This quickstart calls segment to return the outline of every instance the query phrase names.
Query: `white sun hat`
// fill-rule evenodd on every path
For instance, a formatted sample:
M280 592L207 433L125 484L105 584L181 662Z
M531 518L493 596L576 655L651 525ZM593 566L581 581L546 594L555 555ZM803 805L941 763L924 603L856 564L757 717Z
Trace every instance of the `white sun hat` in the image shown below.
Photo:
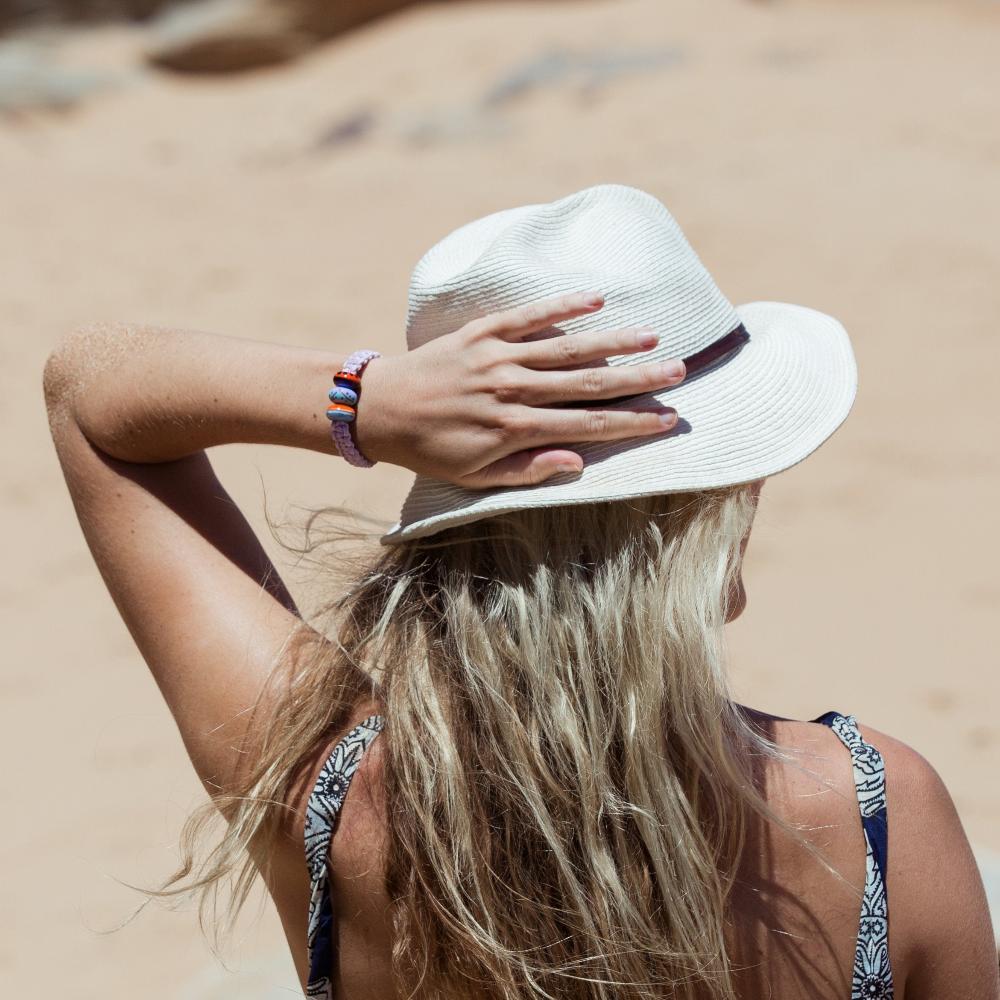
M563 334L641 326L653 327L661 336L653 351L608 358L610 366L682 358L688 363L689 377L676 387L610 404L619 408L659 402L675 408L680 418L674 431L652 437L573 444L584 460L583 473L558 475L536 486L469 489L418 475L404 503L398 523L381 540L388 545L428 536L446 528L520 509L606 501L719 487L754 481L796 465L823 443L847 417L856 395L856 365L847 333L836 319L802 306L761 301L734 307L720 292L667 209L654 196L630 187L601 184L551 203L504 210L457 229L426 253L413 272L409 294L407 341L410 350L484 315L567 293L596 290L606 297L602 311L559 325Z

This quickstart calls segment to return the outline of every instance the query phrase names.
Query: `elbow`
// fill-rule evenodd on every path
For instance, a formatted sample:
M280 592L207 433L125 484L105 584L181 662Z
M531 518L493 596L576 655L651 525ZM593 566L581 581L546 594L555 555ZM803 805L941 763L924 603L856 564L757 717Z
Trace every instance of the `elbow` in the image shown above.
M74 343L80 333L74 331L60 340L49 354L45 362L42 375L42 384L44 399L50 422L67 407L73 380L73 366Z
M71 410L84 382L100 367L102 358L108 356L111 339L115 332L109 327L94 324L77 328L62 337L50 352L45 363L42 376L43 394L50 420Z

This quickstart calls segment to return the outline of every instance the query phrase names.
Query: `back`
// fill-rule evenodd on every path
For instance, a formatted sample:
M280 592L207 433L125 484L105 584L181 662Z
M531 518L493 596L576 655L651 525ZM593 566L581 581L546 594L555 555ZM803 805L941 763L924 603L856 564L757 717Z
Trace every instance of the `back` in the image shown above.
M814 854L776 824L752 823L734 891L726 933L740 1000L806 995L822 1000L858 1000L862 998L989 997L997 995L996 964L985 901L969 848L945 789L929 765L907 746L831 712L823 725L753 715L780 748L796 757L793 764L768 761L760 776L767 803L778 816L800 829ZM378 716L365 720L333 748L314 783L305 834L312 876L308 996L354 998L391 995L389 900L380 877L382 831L374 828L382 809L372 807L372 792L378 798L378 770L366 768L365 753L383 727ZM884 757L888 840L877 835L886 825L879 798ZM355 773L362 775L367 791L345 794ZM331 850L317 856L325 842Z

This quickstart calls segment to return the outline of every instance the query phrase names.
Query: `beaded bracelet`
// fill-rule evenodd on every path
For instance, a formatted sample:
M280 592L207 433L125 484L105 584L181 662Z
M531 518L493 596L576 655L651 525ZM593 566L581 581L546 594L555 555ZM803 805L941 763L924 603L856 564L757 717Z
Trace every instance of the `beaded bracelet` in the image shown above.
M325 413L331 424L332 438L341 456L351 464L360 467L370 467L377 463L366 458L357 447L351 434L350 425L355 421L361 389L361 375L366 365L372 360L380 356L379 351L361 350L350 355L344 363L343 368L333 376L334 386L328 392L330 403Z

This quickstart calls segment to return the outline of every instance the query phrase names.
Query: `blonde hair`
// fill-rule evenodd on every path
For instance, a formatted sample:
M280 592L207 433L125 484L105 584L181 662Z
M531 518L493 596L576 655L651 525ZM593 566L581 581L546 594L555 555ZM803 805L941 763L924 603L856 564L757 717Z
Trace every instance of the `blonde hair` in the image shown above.
M724 665L723 629L737 585L743 540L752 524L756 492L743 486L688 494L514 512L387 549L321 612L331 616L335 643L297 642L293 668L268 702L265 745L240 794L224 803L230 824L221 842L196 871L194 853L204 815L192 817L184 834L185 862L164 891L199 888L215 908L220 883L232 880L228 916L241 907L257 872L247 850L262 858L288 819L282 807L332 729L347 728L359 699L357 677L367 677L386 714L383 751L388 843L386 882L392 902L395 937L393 960L404 996L431 998L637 1000L658 997L735 999L726 941L726 910L751 814L771 816L751 776L748 760L776 752L730 699ZM342 530L318 540L314 517L307 549L322 554Z

